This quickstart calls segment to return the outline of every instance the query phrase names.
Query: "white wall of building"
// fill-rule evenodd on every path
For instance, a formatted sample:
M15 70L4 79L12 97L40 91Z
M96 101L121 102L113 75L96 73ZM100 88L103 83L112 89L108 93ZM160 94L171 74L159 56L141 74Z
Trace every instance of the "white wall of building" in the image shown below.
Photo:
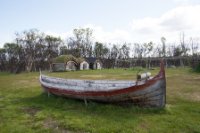
M84 61L80 63L80 70L88 70L89 68L89 64L85 61Z
M99 69L103 68L102 67L100 63L98 61L96 64L96 68Z
M73 61L68 61L66 65L66 70L71 71L72 70L76 70L76 63Z

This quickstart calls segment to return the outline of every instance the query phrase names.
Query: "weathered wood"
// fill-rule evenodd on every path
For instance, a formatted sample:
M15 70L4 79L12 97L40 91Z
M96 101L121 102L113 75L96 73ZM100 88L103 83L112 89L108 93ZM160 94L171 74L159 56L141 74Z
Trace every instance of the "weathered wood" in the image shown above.
M57 95L64 96L72 98L81 99L83 99L86 105L87 105L87 100L85 99L106 102L115 103L120 102L118 103L125 102L123 103L129 102L140 106L157 107L164 107L166 102L166 83L164 65L162 61L161 63L161 67L160 71L155 77L147 79L148 80L142 81L138 81L137 83L132 81L125 81L103 80L83 80L69 79L65 79L50 77L42 75L40 75L40 80L41 84L46 91L47 92Z

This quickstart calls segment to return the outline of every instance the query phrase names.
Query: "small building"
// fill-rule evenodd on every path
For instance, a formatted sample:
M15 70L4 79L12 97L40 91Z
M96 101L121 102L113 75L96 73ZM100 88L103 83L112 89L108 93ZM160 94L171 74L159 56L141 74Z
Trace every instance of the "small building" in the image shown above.
M78 66L76 62L72 60L70 60L66 62L66 70L69 71L73 71L77 70L78 67L76 66Z
M102 62L98 59L94 57L88 57L90 58L86 58L86 62L87 61L89 65L89 69L102 69Z
M65 71L66 70L65 65L65 63L52 63L52 71Z
M74 71L78 69L78 64L75 57L71 55L63 55L59 56L53 59L52 67L52 71Z
M83 70L96 69L100 69L102 68L102 64L101 61L96 58L92 57L86 58L75 58L74 56L70 55L62 55L58 57L57 57L53 60L52 67L52 71L68 71Z
M80 64L80 70L88 70L89 68L89 63L87 61L83 60Z

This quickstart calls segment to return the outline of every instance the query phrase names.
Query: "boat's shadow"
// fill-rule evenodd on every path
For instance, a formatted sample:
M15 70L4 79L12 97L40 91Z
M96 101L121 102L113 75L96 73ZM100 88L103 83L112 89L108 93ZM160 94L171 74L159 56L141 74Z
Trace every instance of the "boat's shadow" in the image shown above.
M56 96L52 95L48 96L47 94L43 93L34 97L25 98L21 99L21 102L27 111L31 110L31 114L33 112L36 114L40 112L45 113L43 112L47 113L46 116L56 113L60 115L67 115L67 111L70 115L71 113L76 117L80 116L81 117L85 117L85 116L93 118L95 116L96 118L96 116L112 121L114 120L116 116L119 116L119 118L124 119L128 117L132 117L132 118L136 119L140 117L143 117L151 115L164 115L169 113L167 109L165 108L145 108L132 105L121 105L96 102L92 101L88 101L86 106L83 100L78 100L61 97Z
M51 110L52 111L61 111L59 112L66 111L74 111L78 113L83 113L83 112L89 115L93 113L98 113L98 115L108 115L111 113L113 113L119 115L125 115L127 112L128 114L130 113L135 115L140 114L138 115L145 114L158 114L160 115L168 113L167 109L165 108L145 108L132 105L128 104L125 105L121 104L117 104L103 103L91 101L87 101L87 106L83 100L72 99L61 97L60 97L53 95L48 96L47 94L43 93L41 93L41 94L34 97L30 97L24 98L21 99L21 103L26 107L37 108L41 110L47 111Z

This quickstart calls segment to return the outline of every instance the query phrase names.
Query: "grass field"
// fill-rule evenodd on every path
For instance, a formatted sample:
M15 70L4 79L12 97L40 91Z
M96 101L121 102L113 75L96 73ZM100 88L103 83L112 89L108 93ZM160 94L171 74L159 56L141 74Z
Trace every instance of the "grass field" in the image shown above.
M39 73L24 73L15 75L7 73L0 73L0 133L32 133L57 132L70 133L95 132L99 133L104 132L110 133L113 132L126 133L130 132L143 133L149 132L154 133L162 133L200 133L200 74L192 72L189 68L172 68L166 70L167 82L167 106L163 109L154 109L134 107L125 107L114 105L97 103L89 101L87 108L83 101L74 100L60 97L51 96L49 97L45 94L43 94L38 80ZM49 75L67 78L90 79L125 79L130 80L135 78L138 69L107 69L103 70L96 70L84 71L70 72L46 73ZM151 70L151 72L155 75L159 69Z

